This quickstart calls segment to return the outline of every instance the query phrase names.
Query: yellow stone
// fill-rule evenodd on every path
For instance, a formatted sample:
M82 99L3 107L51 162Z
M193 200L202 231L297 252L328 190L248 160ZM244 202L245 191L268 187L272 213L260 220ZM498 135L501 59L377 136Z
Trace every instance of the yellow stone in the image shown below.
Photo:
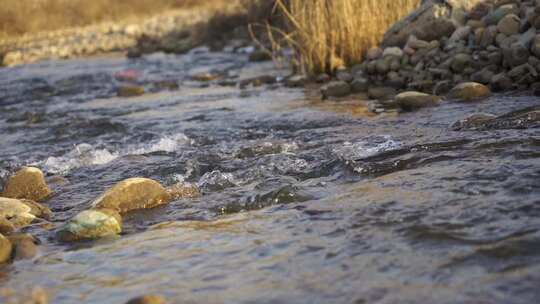
M2 194L3 197L22 199L26 199L34 201L40 201L48 197L51 193L51 192L45 181L44 174L40 169L32 167L24 167L11 176L8 180Z

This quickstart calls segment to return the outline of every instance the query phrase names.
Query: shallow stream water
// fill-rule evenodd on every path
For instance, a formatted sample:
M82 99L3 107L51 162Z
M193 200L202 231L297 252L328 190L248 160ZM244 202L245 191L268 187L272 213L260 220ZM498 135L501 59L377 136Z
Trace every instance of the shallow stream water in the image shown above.
M496 95L484 101L469 104L449 102L412 113L369 115L365 103L353 97L341 102L324 102L309 98L303 90L274 85L239 87L224 84L260 75L286 76L287 71L276 69L272 63L248 63L245 55L230 53L208 53L203 48L183 56L154 55L135 60L114 57L47 62L0 70L0 174L3 179L21 165L35 165L45 170L55 195L45 203L55 212L51 225L37 225L26 230L41 239L38 257L1 267L0 286L24 293L39 285L51 295L51 303L121 303L141 294L158 293L177 303L536 303L540 297L540 132L537 125L519 129L502 126L477 130L452 131L451 124L473 113L503 114L540 104L538 99L527 94ZM136 176L149 177L169 186L181 180L199 185L203 194L200 198L175 201L166 206L126 215L124 233L118 238L68 245L55 242L54 229L82 210L87 209L94 198L120 180ZM132 69L141 73L136 81L150 93L134 98L115 97L121 82L114 78L115 73ZM224 79L206 83L194 81L189 77L203 71L221 75ZM164 90L173 81L179 89Z

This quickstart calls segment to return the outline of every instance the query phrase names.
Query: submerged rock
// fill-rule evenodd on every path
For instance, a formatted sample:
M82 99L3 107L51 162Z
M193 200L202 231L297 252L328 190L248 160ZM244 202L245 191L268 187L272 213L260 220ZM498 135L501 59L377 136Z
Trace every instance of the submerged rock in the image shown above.
M424 107L433 106L438 104L441 99L439 96L432 95L413 91L408 91L410 92L405 92L398 94L395 98L396 103L404 110L412 110Z
M161 296L157 295L146 295L131 299L125 304L165 304L167 303L165 298Z
M51 192L45 181L44 174L40 169L32 167L23 167L8 179L2 195L4 197L22 199L26 199L36 201L42 200L48 197L51 193Z
M144 209L156 207L169 202L171 198L164 187L156 181L146 178L130 178L118 183L95 200L91 205L95 208L101 208L112 209L122 213L138 209Z
M199 197L201 194L199 188L195 185L187 183L178 183L166 189L171 198L171 200L173 200L185 198L192 198Z
M467 83L462 83L454 87L449 93L447 97L451 99L455 99L461 101L472 101L488 97L491 93L490 89L486 86L482 84L473 82L465 82Z
M140 96L145 94L145 90L143 87L139 86L123 86L118 89L117 95L120 97L133 97Z
M0 218L7 221L16 229L24 227L28 225L34 221L36 217L32 212L32 208L25 204L21 201L16 199L4 198L0 198Z
M6 238L11 242L13 248L12 255L15 260L28 259L32 259L37 255L39 242L36 238L29 234L23 233L21 234L11 235Z
M10 241L1 234L0 235L0 263L4 263L10 260L11 258L12 249L13 247Z
M48 220L52 217L52 213L50 209L47 207L39 203L29 200L20 200L20 201L31 209L30 213L35 216L43 219Z
M476 113L462 120L458 121L451 126L451 130L457 131L465 129L476 129L476 128L484 126L487 122L491 121L497 117L496 115L481 113Z
M112 236L121 233L122 220L120 214L114 210L108 209L95 209L93 210L86 210L81 212L74 217L66 224L57 231L57 238L63 242L71 242L81 240L87 240L96 239L108 236Z

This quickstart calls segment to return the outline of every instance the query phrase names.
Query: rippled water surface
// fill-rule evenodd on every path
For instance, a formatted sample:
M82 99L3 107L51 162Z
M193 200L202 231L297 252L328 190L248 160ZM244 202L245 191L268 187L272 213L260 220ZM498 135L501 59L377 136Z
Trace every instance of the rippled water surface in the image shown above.
M0 71L0 174L3 178L22 165L31 164L44 169L56 194L46 204L55 212L51 228L29 227L41 241L39 257L3 266L0 285L23 293L36 286L44 286L54 303L123 303L129 298L146 293L163 294L174 303L535 303L540 297L540 133L537 124L514 130L506 125L479 130L452 131L451 124L473 113L481 112L499 115L540 104L537 99L526 94L496 95L483 102L468 104L446 102L441 106L412 113L367 115L366 103L353 98L340 102L321 102L307 98L304 91L275 85L253 86L225 86L230 82L267 74L284 77L288 71L275 69L272 64L250 64L243 54L208 53L203 50L183 56L154 55L133 61L119 58L102 58L42 63ZM119 180L136 176L153 177L168 186L182 180L197 184L203 192L202 198L176 201L164 207L129 214L125 218L125 232L118 238L65 246L54 241L54 229L76 213L89 207L91 200ZM149 93L135 98L115 97L121 82L114 78L115 73L131 69L139 71L138 81ZM223 76L207 84L191 80L193 74L207 71Z

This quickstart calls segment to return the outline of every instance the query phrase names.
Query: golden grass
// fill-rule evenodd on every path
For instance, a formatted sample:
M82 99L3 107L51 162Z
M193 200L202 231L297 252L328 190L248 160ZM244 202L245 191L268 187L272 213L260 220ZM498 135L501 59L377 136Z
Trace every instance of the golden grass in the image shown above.
M212 3L223 0L1 0L0 9L0 38L12 37L44 31L49 31L89 25L105 21L117 21L125 19L149 16L168 10Z
M367 49L378 44L386 30L395 22L406 15L419 5L420 0L286 0L278 0L277 5L286 17L288 22L288 32L283 34L285 40L293 46L297 53L299 66L304 73L310 74L326 72L331 73L341 66L351 65L360 62Z

